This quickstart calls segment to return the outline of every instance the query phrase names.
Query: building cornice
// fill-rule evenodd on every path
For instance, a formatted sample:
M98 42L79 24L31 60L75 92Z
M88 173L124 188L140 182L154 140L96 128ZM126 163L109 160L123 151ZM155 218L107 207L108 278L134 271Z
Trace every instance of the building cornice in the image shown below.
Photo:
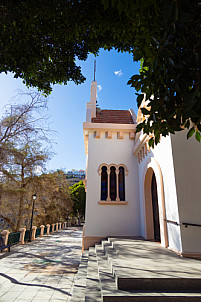
M96 123L84 122L83 125L83 129L86 130L102 130L106 131L109 130L122 131L126 131L131 130L135 131L137 124L122 124L104 123Z
M150 152L150 148L148 142L150 138L150 136L141 132L136 134L135 143L133 150L133 154L138 158L139 165L142 160L142 159L146 157L148 152Z
M100 132L107 132L107 137L108 139L112 139L111 131L112 132L117 132L119 140L123 138L123 133L128 132L131 140L134 140L135 137L136 127L138 125L134 124L123 124L103 123L98 123L84 122L83 125L84 139L85 149L85 153L87 156L88 152L88 140L89 132L94 132L96 138L100 138Z
M138 138L136 135L136 141L133 149L133 153L136 157L137 154L144 145L149 138L150 137L146 134L141 133L141 134Z

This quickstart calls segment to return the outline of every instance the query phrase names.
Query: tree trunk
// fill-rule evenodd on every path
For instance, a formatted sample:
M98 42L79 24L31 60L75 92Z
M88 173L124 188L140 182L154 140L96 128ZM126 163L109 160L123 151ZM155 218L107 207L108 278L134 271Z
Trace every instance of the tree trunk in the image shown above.
M15 230L15 225L10 219L6 217L1 214L0 215L0 216L4 221L10 225L13 231Z
M19 230L21 226L22 220L22 216L24 215L22 215L24 204L24 191L21 191L20 195L19 208L18 214L17 218L16 229L15 231L19 231ZM21 171L21 189L24 189L25 188L24 177L24 161L22 158Z
M19 230L21 226L22 220L22 216L24 215L22 215L24 203L24 193L23 191L20 195L19 209L18 213L16 226L15 231L19 231Z

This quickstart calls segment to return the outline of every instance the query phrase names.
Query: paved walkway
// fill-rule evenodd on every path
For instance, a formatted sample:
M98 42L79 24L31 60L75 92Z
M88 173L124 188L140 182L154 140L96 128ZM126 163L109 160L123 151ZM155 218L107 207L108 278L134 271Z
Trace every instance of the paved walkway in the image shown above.
M41 238L37 238L35 241L25 245L18 245L12 248L10 253L4 252L0 255L0 302L24 301L42 302L49 301L53 302L60 301L70 301L75 275L80 262L81 254L82 228L68 228L68 230L62 230L49 236L45 236Z

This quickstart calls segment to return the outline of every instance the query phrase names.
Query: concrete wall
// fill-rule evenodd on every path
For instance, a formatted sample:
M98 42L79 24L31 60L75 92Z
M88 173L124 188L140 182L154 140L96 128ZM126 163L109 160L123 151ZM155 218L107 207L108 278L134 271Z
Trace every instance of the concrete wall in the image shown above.
M176 186L177 190L178 204L180 216L180 222L186 222L190 223L201 224L201 144L194 139L194 137L188 140L186 139L187 131L183 131L175 135L171 135L172 149L175 171ZM182 248L183 253L201 253L201 228L192 226L187 227L181 226Z
M102 237L109 236L140 236L140 224L139 193L138 172L137 159L133 156L132 152L134 141L129 139L129 133L124 133L124 139L117 139L117 133L113 132L112 135L112 140L105 137L105 132L101 132L100 138L95 138L93 132L89 132L88 153L87 185L86 225L85 230L85 236L98 236ZM117 165L122 164L126 165L128 170L128 174L125 178L125 189L127 205L101 205L97 203L100 201L101 187L101 177L98 173L98 167L104 163L109 164L113 163Z
M175 184L174 168L173 164L172 153L171 141L169 135L168 137L162 138L160 143L153 149L152 148L149 154L143 159L139 165L139 183L140 205L141 231L142 236L146 238L145 217L145 202L144 181L145 175L148 168L152 167L155 173L157 179L159 179L159 169L161 170L162 178L162 186L164 195L165 207L165 215L167 220L175 221L179 223L179 218L177 200L177 194ZM167 222L168 245L172 250L181 251L181 244L180 227L174 224L168 223ZM157 188L159 194L160 185L157 180ZM160 217L160 223L165 223L162 221L163 217ZM162 207L159 203L159 212ZM160 167L158 170L158 166Z

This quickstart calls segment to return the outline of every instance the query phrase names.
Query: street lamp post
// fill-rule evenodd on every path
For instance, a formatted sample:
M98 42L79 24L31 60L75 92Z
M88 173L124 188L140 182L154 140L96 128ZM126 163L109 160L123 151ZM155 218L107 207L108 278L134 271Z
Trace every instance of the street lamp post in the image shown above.
M28 241L31 242L32 238L32 230L33 220L34 208L36 197L37 197L35 193L32 197L33 202L32 207L32 213L30 226L29 239Z

